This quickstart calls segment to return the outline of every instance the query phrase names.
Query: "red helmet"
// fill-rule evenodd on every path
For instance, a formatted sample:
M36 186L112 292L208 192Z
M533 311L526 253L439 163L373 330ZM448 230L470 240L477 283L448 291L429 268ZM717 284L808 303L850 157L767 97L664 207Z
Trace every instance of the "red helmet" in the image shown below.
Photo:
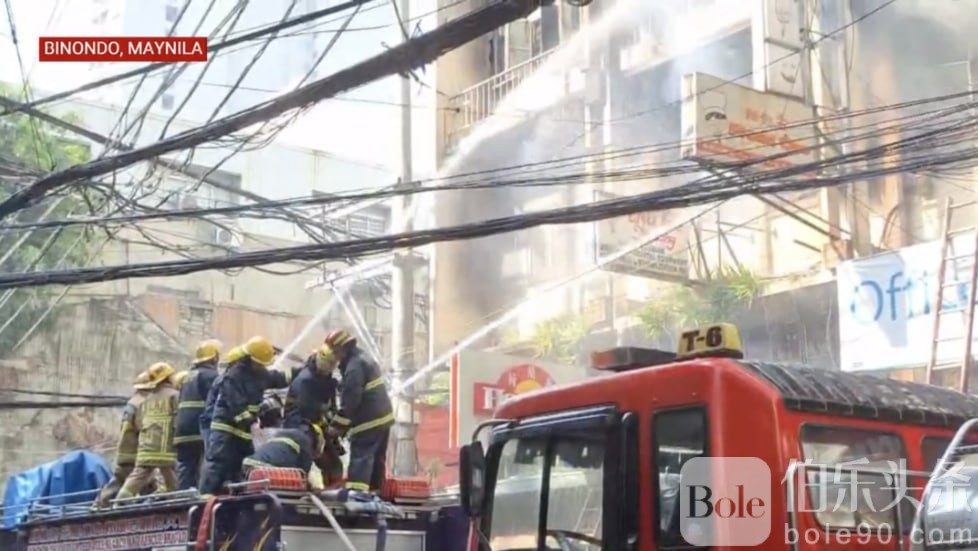
M324 344L334 351L342 348L349 343L356 343L356 340L348 331L340 329L341 330L335 330L329 333L324 340Z

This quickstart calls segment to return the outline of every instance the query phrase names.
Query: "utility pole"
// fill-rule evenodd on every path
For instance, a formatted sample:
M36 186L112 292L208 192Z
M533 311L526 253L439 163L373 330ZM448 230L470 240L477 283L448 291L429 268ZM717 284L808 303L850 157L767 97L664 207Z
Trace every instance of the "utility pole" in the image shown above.
M398 388L414 374L415 354L415 294L414 275L416 267L411 249L400 249L394 253L391 290L392 296L392 336L393 374ZM395 423L393 431L393 473L398 476L413 476L418 474L418 462L416 440L417 426L415 419L413 390L408 390L394 397ZM400 126L401 156L401 187L413 187L412 144L412 104L411 75L405 71L400 78L401 122ZM414 214L412 195L406 194L393 198L392 223L395 232L411 232L414 227ZM396 0L401 23L405 27L398 29L404 41L409 40L410 0Z

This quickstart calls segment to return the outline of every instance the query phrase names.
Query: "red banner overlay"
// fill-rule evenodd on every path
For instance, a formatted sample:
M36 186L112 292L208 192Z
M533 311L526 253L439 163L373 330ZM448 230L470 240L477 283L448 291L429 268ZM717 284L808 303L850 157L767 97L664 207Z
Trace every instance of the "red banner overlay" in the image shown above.
M142 62L146 63L165 62L203 62L207 60L207 37L40 37L38 51L40 62Z

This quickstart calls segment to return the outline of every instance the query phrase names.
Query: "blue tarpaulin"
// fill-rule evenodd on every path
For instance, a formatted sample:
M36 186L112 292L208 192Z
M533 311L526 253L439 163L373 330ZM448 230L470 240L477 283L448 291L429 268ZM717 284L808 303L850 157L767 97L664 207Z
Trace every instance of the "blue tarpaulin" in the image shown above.
M112 472L107 462L99 455L86 451L74 451L55 461L9 476L6 483L3 505L4 509L3 529L13 528L26 517L28 505L37 498L50 498L39 502L55 506L94 501L95 492L111 479Z

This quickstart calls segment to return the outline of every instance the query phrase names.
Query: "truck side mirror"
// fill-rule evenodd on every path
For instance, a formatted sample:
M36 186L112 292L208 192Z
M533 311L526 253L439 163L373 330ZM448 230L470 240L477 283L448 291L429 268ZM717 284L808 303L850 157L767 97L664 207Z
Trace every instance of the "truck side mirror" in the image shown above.
M469 518L479 518L483 513L486 496L485 488L486 470L485 456L481 442L477 441L461 447L459 453L459 462L460 470L459 487L462 509Z

